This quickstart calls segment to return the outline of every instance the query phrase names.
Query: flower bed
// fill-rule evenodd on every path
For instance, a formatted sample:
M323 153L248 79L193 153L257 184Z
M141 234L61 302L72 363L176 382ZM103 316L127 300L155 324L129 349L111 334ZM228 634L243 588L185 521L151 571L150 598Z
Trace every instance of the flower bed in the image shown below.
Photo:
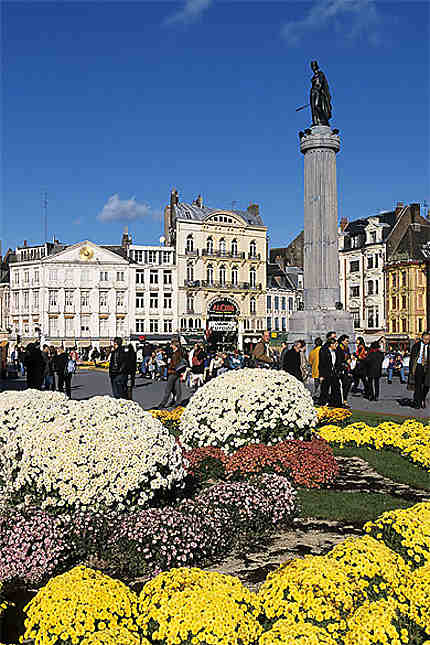
M369 426L363 422L352 423L343 428L335 425L327 425L318 429L318 434L328 441L341 447L348 446L367 446L378 450L385 448L393 449L399 452L405 457L414 463L430 471L430 426L413 419L409 419L400 424L385 422L375 427Z
M62 509L79 507L97 509L142 507L174 487L182 484L185 474L182 453L175 440L159 421L143 411L138 404L105 396L93 398L89 401L70 401L62 394L28 390L22 393L8 392L0 393L0 486L6 499L11 503L40 504L42 508Z
M327 424L342 424L353 415L350 410L343 408L331 408L327 406L322 406L317 408L317 415L318 425Z
M297 379L283 371L244 369L225 373L198 389L191 399L180 419L181 442L186 449L208 446L220 447L227 453L233 452L242 446L251 443L275 444L286 439L299 438L310 438L317 421L317 416L310 393Z
M270 446L262 444L251 444L240 449L228 456L219 448L214 447L198 448L185 453L189 473L203 483L211 478L233 480L241 480L260 473L276 473L289 477L294 485L310 488L317 488L333 484L338 474L339 468L330 445L324 440L315 438L310 441L289 440Z

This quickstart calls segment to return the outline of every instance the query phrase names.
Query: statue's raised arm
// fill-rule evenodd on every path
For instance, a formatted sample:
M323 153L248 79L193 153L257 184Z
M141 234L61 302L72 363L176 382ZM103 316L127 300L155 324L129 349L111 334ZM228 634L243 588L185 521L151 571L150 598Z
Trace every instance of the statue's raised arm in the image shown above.
M331 97L327 80L323 72L319 68L317 61L311 61L311 67L314 73L312 80L312 86L310 92L310 102L312 114L312 125L329 125L329 120L332 115Z

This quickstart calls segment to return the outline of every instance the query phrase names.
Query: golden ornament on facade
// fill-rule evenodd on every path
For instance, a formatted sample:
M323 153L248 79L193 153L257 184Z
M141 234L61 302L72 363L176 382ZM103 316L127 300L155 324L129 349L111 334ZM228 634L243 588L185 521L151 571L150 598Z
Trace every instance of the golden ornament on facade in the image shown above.
M79 253L80 259L84 260L88 260L87 261L92 259L94 255L94 253L93 249L87 246L85 246L81 248Z

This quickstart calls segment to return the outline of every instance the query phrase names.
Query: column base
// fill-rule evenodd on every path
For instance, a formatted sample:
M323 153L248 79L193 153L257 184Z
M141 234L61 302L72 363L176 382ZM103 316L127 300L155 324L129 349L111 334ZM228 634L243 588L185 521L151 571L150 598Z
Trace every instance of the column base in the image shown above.
M321 337L324 343L325 342L328 331L335 331L338 337L343 334L347 334L350 338L351 343L355 341L355 334L352 314L343 310L329 310L325 311L317 310L304 310L293 312L289 320L288 343L293 343L299 340L305 340L307 346L313 346L316 338Z

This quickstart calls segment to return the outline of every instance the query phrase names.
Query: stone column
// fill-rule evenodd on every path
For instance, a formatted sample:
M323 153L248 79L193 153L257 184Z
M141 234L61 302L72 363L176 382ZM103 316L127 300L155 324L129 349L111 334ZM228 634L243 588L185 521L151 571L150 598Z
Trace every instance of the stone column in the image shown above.
M337 209L336 154L340 149L340 139L338 134L334 134L329 126L314 126L301 138L300 147L304 157L304 310L333 310L339 299L339 282L337 238L338 216Z

